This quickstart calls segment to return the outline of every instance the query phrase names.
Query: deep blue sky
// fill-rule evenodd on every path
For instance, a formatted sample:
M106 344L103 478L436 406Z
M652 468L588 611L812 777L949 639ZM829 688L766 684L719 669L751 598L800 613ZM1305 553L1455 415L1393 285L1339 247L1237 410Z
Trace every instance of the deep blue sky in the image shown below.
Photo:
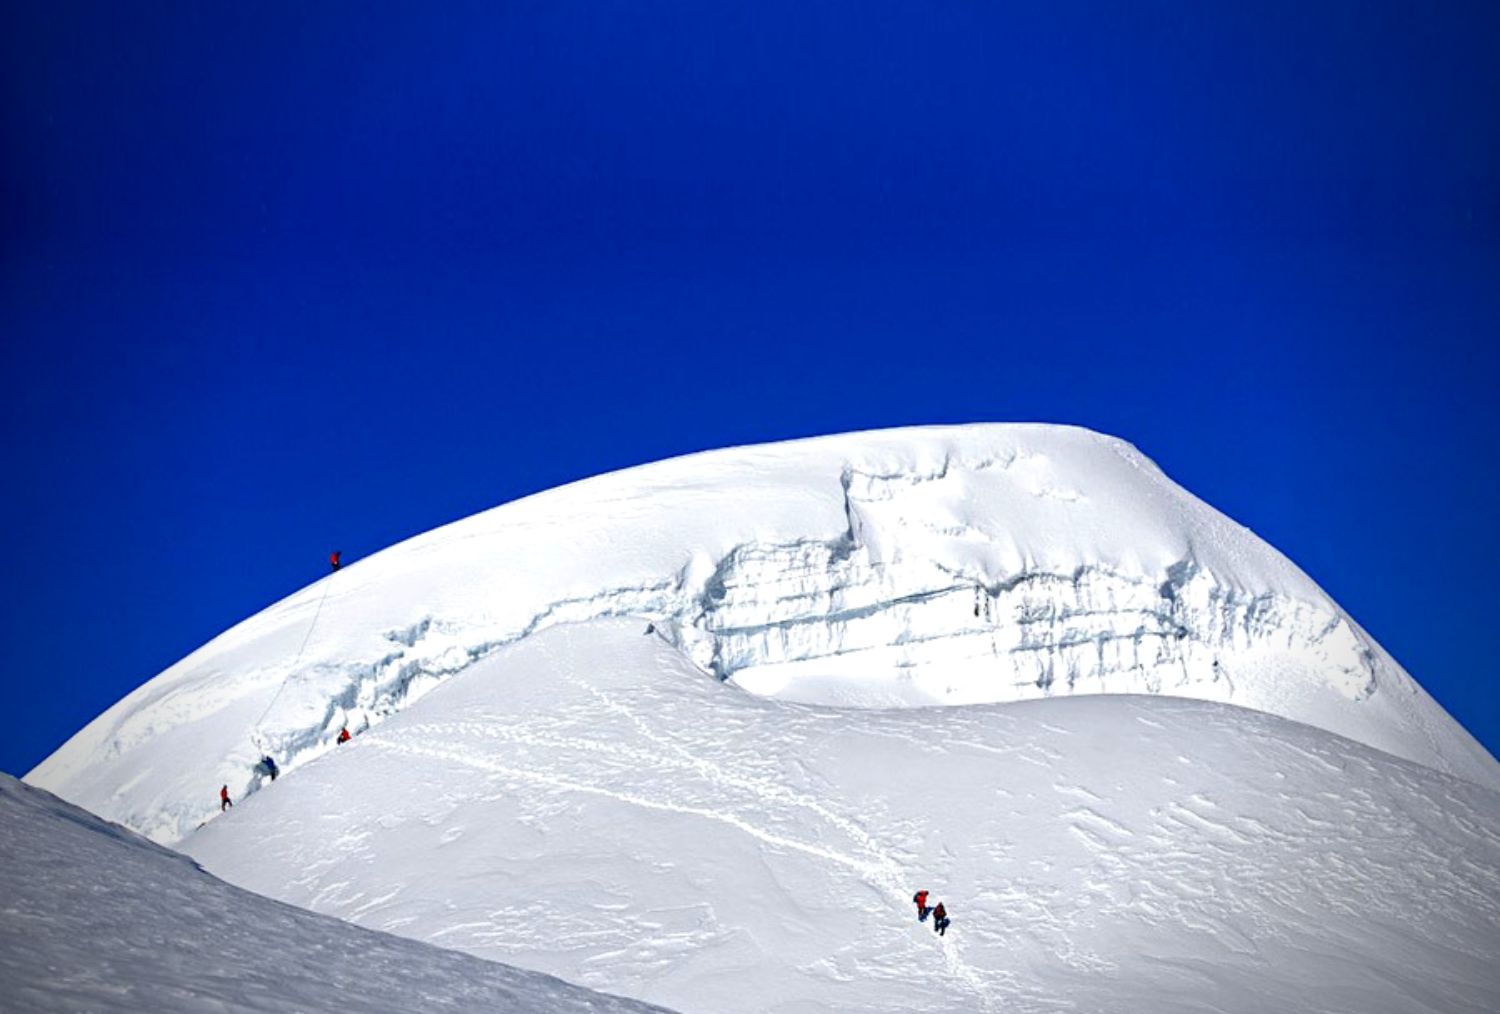
M354 558L449 520L570 479L707 447L907 423L1004 420L1076 422L1131 439L1181 483L1265 537L1304 567L1474 733L1500 751L1495 662L1500 352L1500 4L1212 4L546 3L501 4L15 3L0 7L0 431L3 435L0 769L22 774L103 708L202 642L322 573L330 547Z

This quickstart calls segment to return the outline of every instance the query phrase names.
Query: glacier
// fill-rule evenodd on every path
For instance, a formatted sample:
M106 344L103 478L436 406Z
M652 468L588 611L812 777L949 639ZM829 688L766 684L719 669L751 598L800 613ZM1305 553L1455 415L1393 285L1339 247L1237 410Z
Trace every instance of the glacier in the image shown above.
M239 797L262 787L253 765L266 752L289 771L332 750L339 727L369 728L490 655L554 625L630 615L649 625L701 670L748 692L804 703L876 708L1006 702L1079 693L1154 693L1228 702L1301 721L1486 785L1500 780L1495 761L1361 628L1282 554L1172 482L1134 446L1075 427L995 424L880 431L697 454L577 482L435 529L328 576L222 634L113 706L29 774L28 780L163 843L174 843L214 816L219 783Z

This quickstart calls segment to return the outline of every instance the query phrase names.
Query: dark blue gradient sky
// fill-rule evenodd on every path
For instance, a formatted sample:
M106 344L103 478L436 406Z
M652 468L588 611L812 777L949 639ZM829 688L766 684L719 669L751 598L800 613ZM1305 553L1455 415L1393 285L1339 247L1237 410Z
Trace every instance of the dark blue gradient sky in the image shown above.
M1500 710L1488 637L1496 621L1500 328L1500 4L1210 4L548 3L407 4L13 3L0 8L0 330L4 370L0 769L22 774L93 716L198 644L322 573L330 547L354 558L441 523L563 481L705 447L910 423L1022 419L1079 423L1130 439L1188 488L1252 528L1304 567L1494 752L1500 748Z

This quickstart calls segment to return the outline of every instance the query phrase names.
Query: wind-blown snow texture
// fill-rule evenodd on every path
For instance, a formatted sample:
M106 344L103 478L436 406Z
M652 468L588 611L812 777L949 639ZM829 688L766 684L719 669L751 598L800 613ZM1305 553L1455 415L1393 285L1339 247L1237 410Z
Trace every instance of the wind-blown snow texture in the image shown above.
M1500 794L1312 728L1218 703L1117 695L941 709L842 710L757 699L710 679L640 623L618 620L555 627L502 651L319 763L287 777L190 838L185 847L211 870L257 891L358 922L692 1012L1088 1011L1145 1014L1180 1011L1394 1014L1500 1011ZM954 923L943 940L916 921L910 895L921 886L946 902Z
M697 666L755 693L791 701L870 707L999 702L1076 693L1151 693L1225 701L1307 722L1481 784L1500 784L1495 761L1301 571L1265 543L1172 483L1129 444L1081 429L1047 426L988 425L886 431L700 454L591 479L516 502L411 539L309 587L230 630L122 700L29 774L29 780L165 843L175 842L216 812L219 783L239 797L261 786L251 766L266 751L288 772L327 751L345 721L359 732L501 648L554 625L625 614L649 620Z
M0 1009L9 1012L201 1012L206 1011L325 1012L509 1011L646 1013L657 1008L580 989L545 975L516 969L364 929L268 900L217 880L184 858L0 773Z

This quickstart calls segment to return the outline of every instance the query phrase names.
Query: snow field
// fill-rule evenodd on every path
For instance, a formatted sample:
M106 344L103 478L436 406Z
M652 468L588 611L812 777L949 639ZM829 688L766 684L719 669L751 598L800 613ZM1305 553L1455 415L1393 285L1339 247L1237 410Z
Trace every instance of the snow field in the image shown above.
M1500 1009L1500 794L1299 724L1229 706L1163 697L1060 698L1008 706L883 710L819 708L756 698L706 676L640 618L555 626L495 653L407 710L202 829L185 846L211 870L255 891L349 920L692 1012L977 1010L1478 1012ZM943 940L916 922L910 896L920 886L947 903L954 924Z
M206 875L192 862L42 792L0 774L0 1009L12 1014L39 1012L316 1012L365 1011L380 1014L488 1010L636 1014L659 1009L573 987L555 979L363 929L259 897Z

